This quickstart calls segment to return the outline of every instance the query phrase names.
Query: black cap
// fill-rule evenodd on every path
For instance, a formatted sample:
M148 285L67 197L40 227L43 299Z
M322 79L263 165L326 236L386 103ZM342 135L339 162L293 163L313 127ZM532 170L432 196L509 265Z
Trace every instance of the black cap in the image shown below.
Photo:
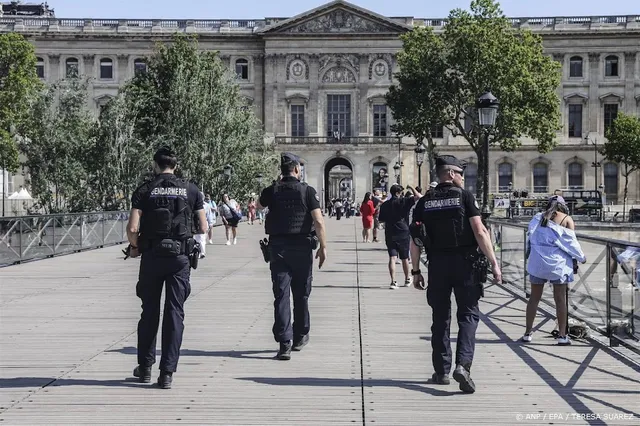
M401 185L397 184L393 184L390 189L390 193L393 195L395 195L402 192L404 189Z
M455 157L451 155L445 155L441 156L436 156L436 167L451 166L459 168L463 170L466 168L467 164L466 162Z
M162 146L164 147L159 148L154 155L154 161L158 162L159 157L174 157L175 159L176 155L175 153L170 147L166 146Z
M281 154L281 166L288 165L292 163L297 164L301 164L300 159L299 157L294 154L287 152L285 152Z

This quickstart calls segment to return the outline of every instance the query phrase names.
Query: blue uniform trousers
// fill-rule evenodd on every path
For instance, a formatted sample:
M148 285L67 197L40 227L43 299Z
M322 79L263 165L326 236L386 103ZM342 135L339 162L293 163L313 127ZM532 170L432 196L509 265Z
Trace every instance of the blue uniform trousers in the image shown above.
M142 253L138 284L136 288L136 294L142 301L142 311L141 318L138 324L138 364L147 368L156 362L156 339L159 325L161 296L163 287L166 282L164 310L162 329L162 349L160 365L160 371L175 372L177 368L184 327L184 311L183 306L191 291L190 280L190 265L188 256L184 255L173 257L159 257L150 252Z
M447 375L451 372L452 360L452 353L450 341L451 306L451 293L453 289L457 305L457 318L459 329L457 337L456 354L456 365L461 364L470 369L473 360L475 345L475 335L479 319L479 310L478 303L481 292L479 285L474 279L471 260L466 259L465 253L429 253L427 299L429 305L432 309L432 325L431 329L432 359L435 372L441 375Z
M300 338L308 334L310 329L310 318L308 302L312 286L313 252L308 242L276 241L272 239L270 243L271 254L270 259L270 266L274 298L274 324L272 329L275 340L281 343ZM293 296L293 327L291 321L290 292Z

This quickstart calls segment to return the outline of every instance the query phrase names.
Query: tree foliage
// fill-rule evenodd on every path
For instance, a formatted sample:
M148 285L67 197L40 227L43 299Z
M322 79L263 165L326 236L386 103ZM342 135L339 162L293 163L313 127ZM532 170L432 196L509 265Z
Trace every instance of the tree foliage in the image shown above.
M560 79L560 65L544 55L541 38L527 30L515 30L494 0L473 0L469 11L458 9L451 11L443 33L438 35L426 28L417 28L403 36L404 47L398 59L401 70L398 76L398 86L393 87L388 97L399 131L405 134L429 139L427 129L436 124L445 126L456 136L462 136L477 154L480 177L487 163L482 154L482 131L475 106L477 98L488 89L500 100L500 109L496 125L490 131L490 142L505 151L513 151L521 145L521 138L528 137L534 139L540 152L547 152L555 146L555 137L560 125L559 101L556 92ZM482 193L482 180L478 179L478 194Z
M640 169L640 119L623 113L619 113L612 126L606 135L607 139L601 152L608 160L616 162L622 165L621 173L624 178L623 211L623 220L625 219L628 190L629 176L634 172Z
M31 123L25 127L24 134L19 146L26 157L25 165L29 172L29 181L34 197L45 210L52 213L90 211L97 207L88 181L89 175L87 165L90 153L92 131L95 122L94 118L87 109L87 81L76 78L53 84L41 93L31 112Z
M128 132L131 123L131 137L146 146L155 148L164 145L172 146L177 152L181 174L195 182L207 192L212 192L214 197L224 190L230 191L234 197L242 198L255 187L255 178L259 173L270 176L274 174L275 158L265 147L261 125L253 111L240 94L239 87L231 74L215 52L199 50L196 40L182 35L176 35L171 45L158 45L154 55L147 59L147 72L137 75L122 91L130 118L124 121ZM233 167L234 172L230 182L221 177L223 167L228 164Z
M33 45L16 33L0 34L0 167L5 169L12 173L16 172L19 166L19 153L16 143L16 134L20 132L29 114L31 104L41 87L41 83L36 74L36 58Z

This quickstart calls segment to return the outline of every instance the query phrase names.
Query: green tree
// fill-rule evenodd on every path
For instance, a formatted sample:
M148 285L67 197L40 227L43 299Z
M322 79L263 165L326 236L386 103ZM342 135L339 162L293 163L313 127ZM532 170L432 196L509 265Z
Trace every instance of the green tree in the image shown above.
M197 40L183 35L176 35L171 44L159 44L147 62L147 72L138 74L121 92L133 121L123 121L125 128L117 131L129 132L128 126L133 122L132 138L153 149L161 145L171 145L178 153L180 173L216 198L224 188L239 198L255 181L255 176L259 173L271 175L270 169L275 165L274 157L265 146L261 125L253 111L240 95L239 85L215 52L198 50ZM230 181L220 178L223 168L227 163L233 167L234 173Z
M607 133L607 139L601 152L607 159L618 163L622 165L621 173L624 178L623 209L623 221L625 220L628 189L629 176L636 171L640 169L640 119L620 112Z
M95 118L87 110L87 80L70 79L53 84L44 91L32 108L30 122L25 128L24 138L20 141L20 147L26 158L25 164L29 171L29 180L34 197L45 210L50 213L92 211L97 207L92 196L87 167Z
M20 133L22 127L29 113L32 102L37 95L41 87L41 83L36 74L36 58L33 45L16 33L0 34L0 167L12 173L16 172L19 166L19 152L16 143L16 132Z
M478 171L481 178L488 163L482 152L483 137L474 103L487 88L500 100L500 109L496 125L489 130L490 142L505 151L513 151L521 145L521 138L528 137L536 141L539 152L547 152L555 146L555 135L560 126L559 102L556 91L560 81L560 65L544 55L541 38L527 30L515 30L494 0L473 0L469 11L458 9L452 11L442 34L434 35L428 29L417 28L403 36L404 48L398 59L417 69L400 71L410 76L406 90L400 82L401 100L394 100L396 104L406 105L406 113L399 107L399 115L407 125L401 129L411 135L422 135L427 125L441 124L467 141L478 157ZM482 179L478 179L478 196L483 192Z

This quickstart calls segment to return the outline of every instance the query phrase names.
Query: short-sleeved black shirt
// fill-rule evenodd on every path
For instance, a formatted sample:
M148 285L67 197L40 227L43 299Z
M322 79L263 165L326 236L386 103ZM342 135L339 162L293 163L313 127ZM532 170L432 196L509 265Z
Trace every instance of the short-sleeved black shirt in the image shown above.
M141 186L134 191L131 201L134 209L144 210L145 205L149 199L149 197L151 190L151 186L157 179L164 175L169 176L172 174L160 174L154 179L141 185ZM187 201L191 207L192 211L195 212L204 209L203 198L198 188L193 183L188 183L187 190Z
M385 237L387 240L398 241L408 239L410 238L409 229L407 218L409 212L411 208L415 203L415 197L393 197L392 199L385 202L380 206L380 211L379 220L385 222Z
M310 212L316 209L320 209L320 200L315 189L312 187L307 185L306 196L306 200L305 200L307 207ZM259 201L261 206L265 207L269 207L273 197L274 186L272 185L263 190L260 196ZM282 177L282 182L293 182L299 180L292 176Z
M481 216L481 213L474 196L470 191L461 188L461 195L463 202L467 218L469 218L477 216ZM421 216L424 211L424 204L426 199L426 196L420 199L417 206L414 210L413 217L413 221L417 221L422 222L423 220L422 216ZM437 188L445 188L453 186L453 183L440 183Z

